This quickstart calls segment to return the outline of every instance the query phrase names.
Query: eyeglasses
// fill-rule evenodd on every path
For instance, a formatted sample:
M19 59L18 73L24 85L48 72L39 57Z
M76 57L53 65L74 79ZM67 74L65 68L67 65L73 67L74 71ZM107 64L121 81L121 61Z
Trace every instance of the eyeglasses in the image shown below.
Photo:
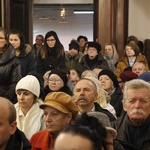
M45 41L50 42L54 42L56 40L54 39L48 39Z
M61 82L63 80L59 79L55 79L51 78L50 80L49 78L49 82Z

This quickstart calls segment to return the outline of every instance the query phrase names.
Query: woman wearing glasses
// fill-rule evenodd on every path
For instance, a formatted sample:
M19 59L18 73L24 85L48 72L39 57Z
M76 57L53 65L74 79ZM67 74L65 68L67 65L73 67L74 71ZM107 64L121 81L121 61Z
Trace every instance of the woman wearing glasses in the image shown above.
M65 65L65 55L64 48L59 39L56 32L52 31L49 31L45 36L44 45L40 52L38 56L37 65L37 72L38 72L42 75L49 70L54 69L58 66L61 65Z
M44 91L46 95L50 92L57 92L59 91L67 93L67 94L72 96L72 92L71 91L67 85L68 79L66 73L58 69L52 69L49 75L48 81L48 85L45 87Z
M9 44L8 39L8 34L5 28L1 27L0 28L0 96L4 97L11 100L13 103L14 101L16 96L15 95L15 87L18 81L20 80L21 76L21 70L19 61L15 56L15 52L13 46Z

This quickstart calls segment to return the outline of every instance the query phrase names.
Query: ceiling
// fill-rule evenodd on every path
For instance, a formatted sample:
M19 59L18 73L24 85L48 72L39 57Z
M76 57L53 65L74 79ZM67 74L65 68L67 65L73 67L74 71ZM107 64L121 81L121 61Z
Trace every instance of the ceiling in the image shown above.
M73 22L75 21L80 23L81 21L85 23L89 23L90 20L90 23L93 18L93 14L74 14L74 10L87 10L85 11L93 10L93 4L34 4L33 14L33 21L35 22L46 21L46 20L50 22L64 23ZM61 15L61 11L63 10L62 14L64 15L62 17Z

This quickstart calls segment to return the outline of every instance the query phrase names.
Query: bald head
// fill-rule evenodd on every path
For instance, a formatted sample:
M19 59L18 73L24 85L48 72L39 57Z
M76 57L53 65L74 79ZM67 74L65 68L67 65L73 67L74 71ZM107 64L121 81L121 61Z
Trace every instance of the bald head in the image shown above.
M13 104L7 99L3 97L0 97L0 112L3 114L8 115L8 119L9 123L10 124L16 120L16 110Z

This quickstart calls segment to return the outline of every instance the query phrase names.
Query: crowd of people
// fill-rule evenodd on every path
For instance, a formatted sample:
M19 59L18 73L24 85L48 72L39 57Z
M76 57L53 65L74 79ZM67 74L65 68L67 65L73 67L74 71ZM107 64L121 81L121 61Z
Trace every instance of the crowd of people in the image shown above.
M62 150L60 149L90 150L150 150L150 137L149 133L150 127L150 74L146 56L143 55L143 48L140 41L134 36L129 36L126 41L123 57L119 58L118 51L114 43L107 42L104 47L98 42L88 41L88 37L81 35L67 43L70 49L65 50L55 31L48 31L45 36L37 34L34 46L26 45L24 34L19 30L13 29L9 32L4 28L0 26L0 150L10 150L14 149L23 150Z

